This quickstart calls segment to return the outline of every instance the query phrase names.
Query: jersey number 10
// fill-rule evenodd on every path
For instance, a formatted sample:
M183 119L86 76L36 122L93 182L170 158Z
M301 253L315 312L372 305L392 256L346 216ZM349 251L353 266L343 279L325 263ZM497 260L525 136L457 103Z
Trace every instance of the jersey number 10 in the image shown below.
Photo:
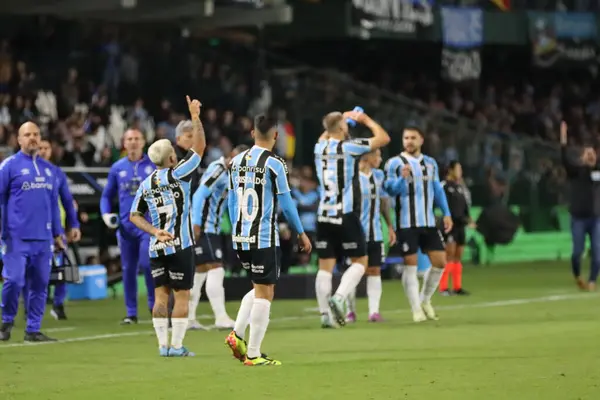
M258 213L259 208L258 205L258 195L255 189L251 188L245 189L240 187L236 190L238 201L238 220L240 216L249 221L254 221ZM249 205L251 200L252 206Z

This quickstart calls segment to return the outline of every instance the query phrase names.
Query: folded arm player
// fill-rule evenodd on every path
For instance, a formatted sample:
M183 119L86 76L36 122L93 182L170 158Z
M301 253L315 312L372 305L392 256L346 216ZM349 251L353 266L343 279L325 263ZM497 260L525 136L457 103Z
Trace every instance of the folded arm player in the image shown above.
M385 188L391 196L395 196L395 215L398 243L405 262L405 266L402 276L403 285L413 313L413 321L420 322L428 319L438 319L431 304L431 299L437 288L446 263L446 258L443 237L436 227L434 211L434 203L442 209L445 232L451 231L452 221L445 194L439 179L437 162L433 159L421 153L421 148L424 139L422 131L417 126L408 126L403 133L403 142L404 152L388 160L385 167L386 175ZM417 253L419 249L428 254L432 267L425 278L421 294L419 294L419 283L417 273Z

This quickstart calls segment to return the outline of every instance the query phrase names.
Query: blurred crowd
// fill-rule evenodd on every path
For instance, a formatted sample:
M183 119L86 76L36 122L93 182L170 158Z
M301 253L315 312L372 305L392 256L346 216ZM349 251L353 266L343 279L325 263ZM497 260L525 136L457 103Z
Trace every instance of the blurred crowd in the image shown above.
M333 109L350 109L360 104L391 132L393 139L384 156L402 151L398 134L407 121L417 120L426 130L426 151L435 157L442 166L454 159L462 161L475 205L485 205L499 201L531 208L551 208L563 202L565 181L554 144L559 121L565 117L572 128L570 135L577 144L589 143L597 137L600 118L600 99L589 80L547 79L519 82L483 79L480 85L450 85L439 80L439 65L418 66L417 72L407 64L405 73L381 61L383 49L371 48L359 66L345 74L338 72L349 67L338 57L345 51L358 52L359 43L340 45L332 63L315 68L264 55L245 44L182 36L180 31L157 31L101 25L97 26L38 18L0 39L0 158L9 155L16 149L16 128L27 119L37 121L53 146L55 164L73 167L107 167L123 155L122 134L129 126L144 132L148 146L156 139L167 138L175 142L175 127L185 116L184 94L191 94L204 101L203 118L208 144L203 163L207 164L230 151L234 145L251 143L252 116L267 111L280 120L279 137L275 151L294 165L292 176L297 188L314 185L314 171L299 168L312 165L312 146L322 131L321 116ZM320 51L312 44L301 56L308 57L307 64L316 59L312 51L326 55L324 42Z

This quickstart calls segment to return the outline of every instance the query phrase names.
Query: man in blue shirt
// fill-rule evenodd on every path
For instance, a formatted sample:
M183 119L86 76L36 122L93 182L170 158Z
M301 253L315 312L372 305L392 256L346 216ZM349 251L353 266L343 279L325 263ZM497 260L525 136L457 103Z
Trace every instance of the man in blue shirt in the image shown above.
M64 225L68 228L67 237L68 243L75 243L79 241L81 237L80 226L74 200L69 188L66 175L59 166L53 166L53 174L55 178L60 202L65 212L66 220ZM67 318L64 308L64 302L67 292L67 287L64 282L55 284L53 300L53 307L50 314L57 320L66 320ZM51 143L46 139L42 139L40 143L39 152L39 156L51 164L52 150Z
M192 199L192 222L196 241L195 254L196 272L194 276L194 285L190 297L188 329L205 329L196 319L196 312L201 293L201 289L206 279L206 293L215 317L215 328L220 329L233 329L234 321L227 315L225 304L225 291L223 285L225 273L223 266L223 257L221 227L222 218L225 213L228 193L228 169L231 158L248 149L247 146L242 145L235 148L229 157L222 157L209 164Z
M152 310L154 302L154 289L148 250L150 236L136 227L129 219L130 210L139 185L157 168L143 152L144 144L144 137L140 131L132 129L125 132L124 137L124 146L127 156L114 163L109 171L107 183L103 191L100 204L100 208L103 220L110 229L117 229L117 239L121 253L124 293L127 316L122 320L122 324L134 324L138 322L137 311L137 280L138 270L142 269L144 273L148 295L148 308ZM118 195L119 202L119 214L112 214L112 201Z
M21 150L4 161L0 167L0 206L2 235L3 271L4 285L2 291L2 324L0 328L0 340L9 340L18 308L18 300L24 286L29 287L28 297L27 322L24 341L37 342L55 341L39 331L44 313L52 260L52 241L57 249L64 249L58 202L58 190L53 172L54 166L38 156L40 141L40 128L30 121L19 127L18 140Z
M402 276L403 285L413 313L413 321L420 322L430 319L436 320L437 316L431 304L431 299L439 284L446 262L445 246L441 232L437 229L434 211L434 204L442 209L445 232L452 230L452 220L445 193L440 181L437 163L434 159L421 153L421 149L424 139L422 131L417 126L409 126L404 129L403 136L404 152L389 159L385 166L386 178L384 189L394 198L395 210L394 220L397 231L397 241L401 250L405 265ZM432 266L424 280L421 294L419 294L418 261L417 253L420 249L429 256Z
M229 183L228 209L232 224L232 242L244 269L248 270L254 288L244 296L236 318L234 330L228 335L225 342L230 348L235 358L241 361L247 366L263 366L282 365L279 361L271 359L261 351L261 345L269 324L271 304L273 300L275 285L279 277L281 256L277 215L279 204L288 222L298 234L300 248L307 252L311 251L311 243L304 231L290 192L286 162L272 152L277 138L277 121L261 115L255 118L255 125L252 135L255 140L255 146L233 158L230 168ZM248 346L245 339L247 326L250 325Z

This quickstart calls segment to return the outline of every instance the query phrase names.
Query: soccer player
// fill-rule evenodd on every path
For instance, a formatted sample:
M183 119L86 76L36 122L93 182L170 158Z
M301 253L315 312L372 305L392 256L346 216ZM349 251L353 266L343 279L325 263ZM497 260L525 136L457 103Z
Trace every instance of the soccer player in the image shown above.
M123 282L126 311L126 316L120 323L124 325L136 324L138 320L137 305L138 296L137 279L139 269L143 269L148 295L148 308L152 310L154 302L154 290L148 254L150 236L136 227L129 219L129 214L133 200L141 182L149 176L156 168L148 156L143 153L144 144L144 138L141 132L137 130L131 129L124 133L124 145L127 155L112 165L108 175L107 183L103 190L100 203L101 216L108 228L117 229L117 239L121 255ZM112 201L118 195L119 202L119 215L112 213Z
M230 347L234 356L248 366L264 366L281 365L280 361L274 360L261 352L261 345L268 327L275 286L280 274L281 258L277 212L280 206L289 224L298 235L300 249L311 252L311 242L304 232L290 192L286 162L272 152L278 135L276 120L261 115L256 117L252 135L255 141L254 146L233 158L230 165L228 207L232 225L232 237L233 245L244 268L248 271L254 288L243 297L233 329L224 342ZM249 339L246 345L245 333L249 323Z
M384 172L378 169L382 162L381 151L377 149L362 156L359 164L361 197L360 218L366 237L368 261L368 267L366 273L367 294L369 315L368 322L383 322L380 312L380 302L382 294L381 266L385 257L385 248L383 240L383 229L381 221L382 216L390 228L388 232L390 245L394 244L396 239L389 215L389 205L388 200L383 190ZM348 302L349 308L346 318L346 322L356 322L356 310L355 305L356 289L354 289L349 296Z
M439 284L446 262L445 246L441 232L437 229L434 211L434 204L441 207L445 232L452 230L452 220L444 191L439 179L437 163L434 159L421 153L421 148L424 138L420 129L414 125L404 128L403 137L404 152L389 159L385 166L386 176L384 187L390 195L395 196L395 215L397 231L397 240L400 245L405 265L402 276L403 285L413 313L413 321L418 322L438 318L431 304L431 299ZM424 280L421 296L419 292L419 284L417 274L417 252L419 248L430 257L432 266Z
M15 317L17 313L19 298L24 286L28 286L27 319L24 341L29 342L46 342L55 340L41 333L41 323L44 313L51 266L53 240L56 249L64 249L58 199L58 189L53 172L54 166L38 156L40 141L40 128L32 122L25 122L19 129L18 134L19 152L5 160L0 166L0 207L2 234L3 272L4 284L2 290L2 324L0 328L0 340L5 341L10 339Z
M149 147L148 155L158 169L145 179L137 190L135 198L131 206L130 220L136 227L152 236L149 247L149 254L155 290L155 302L153 310L153 325L158 339L160 356L177 357L195 356L183 344L188 322L188 304L194 277L193 233L191 219L191 178L201 162L201 157L205 148L204 130L200 121L200 102L186 97L194 128L194 138L192 147L185 158L179 162L171 142L167 139L160 139ZM169 348L169 334L168 304L170 291L174 290L174 304L172 314L172 334ZM146 213L150 215L151 223L145 218Z
M223 256L221 230L221 221L226 209L229 181L227 172L232 158L249 148L247 146L241 145L234 149L229 157L222 157L210 164L202 177L198 190L194 193L192 201L192 222L196 241L195 254L196 272L194 276L194 285L190 296L188 329L206 329L196 319L196 312L201 293L201 288L206 280L206 293L215 317L215 328L220 329L233 329L235 323L227 314L225 304L225 293L223 285L225 273L223 266Z
M462 183L462 168L460 163L456 160L449 162L446 180L442 182L448 202L452 217L453 225L452 230L445 235L446 246L447 264L441 279L439 289L442 294L447 296L451 294L462 295L470 294L462 288L462 274L463 268L461 260L466 242L466 228L471 222L469 206ZM449 278L452 279L453 290L451 293L448 288Z
M428 256L425 254L419 249L417 253L417 275L419 279L425 279L425 277L427 273L430 269L431 267L431 263Z
M56 184L58 187L58 192L61 206L65 214L64 226L68 227L67 236L68 243L75 243L79 241L81 237L81 232L74 200L69 188L66 175L60 167L53 165L52 174L54 175ZM57 320L66 320L67 318L64 308L64 302L67 292L67 287L65 283L57 283L54 288L54 293L53 306L50 314ZM46 139L40 140L39 156L51 164L52 150L51 143Z
M314 148L315 163L321 194L317 220L317 237L316 246L319 258L319 269L315 282L316 295L321 316L321 324L323 328L334 327L335 323L331 320L330 312L338 325L344 326L346 314L344 308L348 295L356 288L367 268L368 260L365 236L358 213L360 209L358 163L359 156L387 145L390 139L386 131L377 123L364 113L352 111L344 113L334 112L327 114L322 121L325 131ZM369 139L349 139L347 118L354 120L370 129L374 136ZM341 259L350 258L352 264L345 271L335 294L331 297L332 285L332 275L337 259Z

